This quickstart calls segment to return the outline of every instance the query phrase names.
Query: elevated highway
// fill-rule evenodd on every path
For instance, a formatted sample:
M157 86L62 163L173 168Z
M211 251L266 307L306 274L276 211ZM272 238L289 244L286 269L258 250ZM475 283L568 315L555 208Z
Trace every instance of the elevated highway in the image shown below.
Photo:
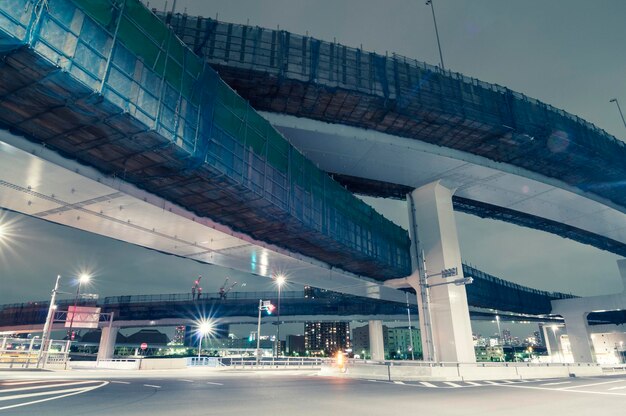
M207 18L168 13L159 15L194 52L204 57L228 84L244 97L310 159L353 192L380 197L405 198L410 191L434 180L440 180L455 190L454 205L456 210L545 231L626 256L626 163L626 144L583 119L504 87L474 79L398 55L383 55L288 32L222 22Z

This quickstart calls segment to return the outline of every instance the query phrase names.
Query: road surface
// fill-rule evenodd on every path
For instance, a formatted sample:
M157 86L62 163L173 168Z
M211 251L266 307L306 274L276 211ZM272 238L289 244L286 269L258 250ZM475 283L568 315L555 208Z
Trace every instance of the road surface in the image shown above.
M389 382L321 377L312 372L262 372L242 371L214 372L204 371L148 372L91 371L83 372L0 372L0 415L87 415L91 416L156 415L347 415L461 415L465 416L497 414L516 415L588 415L598 412L603 416L623 415L626 407L626 375L584 378L550 379L523 381L510 380L494 382Z

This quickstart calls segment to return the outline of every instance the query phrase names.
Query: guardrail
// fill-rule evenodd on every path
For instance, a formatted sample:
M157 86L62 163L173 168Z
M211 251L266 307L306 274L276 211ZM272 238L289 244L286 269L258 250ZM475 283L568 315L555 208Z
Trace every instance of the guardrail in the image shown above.
M225 367L236 369L251 368L263 368L267 369L272 368L292 368L290 369L304 368L319 367L324 364L330 363L333 359L325 358L293 357L263 358L257 361L255 357L188 357L186 366Z

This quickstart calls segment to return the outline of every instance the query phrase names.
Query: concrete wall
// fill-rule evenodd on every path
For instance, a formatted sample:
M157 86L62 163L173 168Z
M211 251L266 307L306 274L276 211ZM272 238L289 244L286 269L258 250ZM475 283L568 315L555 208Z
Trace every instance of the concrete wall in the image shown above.
M602 374L602 368L594 364L572 364L568 365L552 364L513 363L495 364L491 363L463 364L424 364L420 365L412 364L398 364L391 362L385 363L348 363L346 373L342 373L334 366L324 366L320 374L325 375L391 381L408 381L412 380L431 381L511 380L518 379L547 378L556 378L574 376L596 376Z
M181 369L186 368L187 364L186 358L178 358L148 359L150 358L140 360L139 369L142 370L149 370L172 369Z

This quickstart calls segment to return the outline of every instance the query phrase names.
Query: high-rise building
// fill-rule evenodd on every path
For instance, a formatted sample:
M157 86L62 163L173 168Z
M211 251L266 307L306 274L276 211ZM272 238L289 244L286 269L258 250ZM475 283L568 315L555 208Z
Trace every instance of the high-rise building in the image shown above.
M185 336L185 327L186 326L182 325L180 326L176 326L174 334L171 341L170 341L169 345L176 346L181 346L184 344Z
M349 322L305 322L305 349L312 355L331 355L338 351L342 351L351 348Z
M305 347L305 335L287 335L286 340L286 353L290 355L305 355L306 348Z
M511 345L512 340L511 333L509 329L503 329L502 332L502 341L503 345Z

